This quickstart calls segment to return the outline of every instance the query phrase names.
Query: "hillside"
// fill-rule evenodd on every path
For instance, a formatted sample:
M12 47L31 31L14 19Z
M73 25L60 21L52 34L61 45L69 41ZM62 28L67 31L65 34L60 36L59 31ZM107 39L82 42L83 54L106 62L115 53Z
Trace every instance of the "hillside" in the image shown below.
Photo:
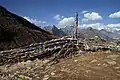
M3 46L1 47L0 48L0 50L2 50L14 48L20 47L28 45L32 43L41 42L54 38L55 38L55 36L48 32L38 27L33 24L32 24L25 19L17 15L10 12L6 9L4 7L0 6L0 46Z

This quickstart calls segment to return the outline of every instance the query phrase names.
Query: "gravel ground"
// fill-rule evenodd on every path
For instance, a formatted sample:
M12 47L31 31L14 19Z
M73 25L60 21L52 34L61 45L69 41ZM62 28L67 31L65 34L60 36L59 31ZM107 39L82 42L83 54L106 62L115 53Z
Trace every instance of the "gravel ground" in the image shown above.
M82 54L78 56L67 59L62 59L59 63L55 64L51 64L54 62L49 63L48 64L49 60L39 60L37 59L33 61L27 60L29 61L16 63L12 65L4 65L0 66L0 80L120 80L120 53L104 52L90 52L86 54Z

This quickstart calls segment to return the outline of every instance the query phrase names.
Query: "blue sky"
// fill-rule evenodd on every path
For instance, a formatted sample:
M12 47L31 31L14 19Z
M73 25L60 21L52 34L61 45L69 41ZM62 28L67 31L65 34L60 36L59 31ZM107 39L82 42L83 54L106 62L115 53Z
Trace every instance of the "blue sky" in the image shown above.
M120 0L0 0L0 4L4 6L9 10L21 16L26 17L30 19L32 19L32 21L36 20L37 21L41 21L41 22L52 25L53 24L57 25L61 22L60 21L62 22L63 19L69 19L69 18L74 16L74 12L76 12L76 10L79 14L79 21L81 25L84 24L93 24L97 23L104 24L116 24L120 23L120 18L119 16L115 17L115 15L111 17L109 17L110 15L116 13L120 11ZM89 18L90 16L94 16L94 12L98 14L97 16L99 16L98 18L92 19ZM58 17L60 18L61 16L61 19L57 20L55 18L56 15L60 15ZM86 11L86 13L82 13L82 11ZM83 22L82 20L85 19L87 20ZM89 16L87 16L85 18L85 14ZM42 23L40 24L43 25ZM92 14L93 11L93 15ZM101 16L101 18L99 17Z

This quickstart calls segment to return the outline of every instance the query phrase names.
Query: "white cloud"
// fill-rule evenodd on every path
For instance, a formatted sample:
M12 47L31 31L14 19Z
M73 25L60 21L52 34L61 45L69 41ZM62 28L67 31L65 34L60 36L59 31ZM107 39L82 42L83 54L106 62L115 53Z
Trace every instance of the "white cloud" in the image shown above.
M83 10L85 11L80 12L83 14L89 12L87 11Z
M72 26L74 22L74 17L67 17L69 18L64 18L61 20L59 22L57 26L59 27L57 28L62 28L66 26Z
M47 22L46 21L42 21L28 17L24 16L26 17L23 17L23 18L36 25L37 26L41 26L42 24L46 24Z
M88 19L84 18L83 17L82 22L88 22Z
M42 21L43 25L44 24L48 23L46 21Z
M91 27L95 29L102 30L100 29L104 29L105 25L103 24L97 23L93 23L95 24L84 24L79 26L79 28L86 28Z
M93 24L85 24L79 25L79 28L85 28L92 27L94 29L99 29L97 30L105 29L110 31L119 30L120 30L120 23L112 24L103 24L99 23L95 23Z
M117 12L116 12L112 14L109 15L109 18L120 18L120 11L119 11Z
M60 20L64 18L65 17L58 14L53 17L55 20Z
M108 24L107 26L112 28L115 27L119 27L120 29L120 23L116 23L118 24Z
M120 23L116 23L118 24L110 24L106 25L106 28L110 30L114 30L112 31L116 30L118 31L119 29L120 31Z
M85 13L84 16L86 19L91 20L102 20L103 18L98 14L100 13L94 12L90 13Z
M92 12L90 13L86 12L85 14L84 12L84 19L83 17L82 22L86 22L90 20L94 20L92 21L97 20L102 20L103 19L102 16L98 15L100 14L96 12Z

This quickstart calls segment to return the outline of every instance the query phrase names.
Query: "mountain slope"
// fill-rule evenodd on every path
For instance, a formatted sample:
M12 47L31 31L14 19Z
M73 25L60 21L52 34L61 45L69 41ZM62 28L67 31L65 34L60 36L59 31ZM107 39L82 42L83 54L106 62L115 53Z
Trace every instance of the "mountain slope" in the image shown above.
M93 27L90 27L82 29L78 28L78 38L84 39L87 38L95 38L93 37L98 36L107 40L111 40L113 38L120 38L120 34L119 36L120 32L120 31L116 31L112 32L108 31L105 29L99 30L91 28ZM63 31L63 32L69 36L72 36L74 31L74 27L70 26L67 26L64 28L59 29Z
M60 36L61 37L66 35L63 31L57 28L57 27L53 25L52 32L53 30L53 34L57 35L55 36Z
M78 37L81 38L85 39L86 38L94 38L96 36L101 37L100 32L99 34L99 30L91 28L90 26L89 28L85 29L80 29L78 32Z
M64 28L59 29L61 30L66 34L69 36L72 36L73 35L74 27L72 26L67 26Z
M90 26L89 28L83 29L79 29L78 27L78 38L84 39L87 38L94 38L96 36L102 37L101 36L99 32L99 30L91 28ZM69 36L73 36L74 28L73 26L66 26L65 28L61 28L62 31Z
M55 36L48 32L38 27L33 24L32 24L25 19L10 12L6 9L4 7L0 6L0 46L3 46L1 47L0 48L0 50L11 49L11 48L15 48L28 45L32 43L34 43L48 40L54 38L55 38Z
M65 36L66 36L65 32L64 32L60 29L59 29L54 25L52 26L45 26L44 29L45 30L55 35L60 37Z

